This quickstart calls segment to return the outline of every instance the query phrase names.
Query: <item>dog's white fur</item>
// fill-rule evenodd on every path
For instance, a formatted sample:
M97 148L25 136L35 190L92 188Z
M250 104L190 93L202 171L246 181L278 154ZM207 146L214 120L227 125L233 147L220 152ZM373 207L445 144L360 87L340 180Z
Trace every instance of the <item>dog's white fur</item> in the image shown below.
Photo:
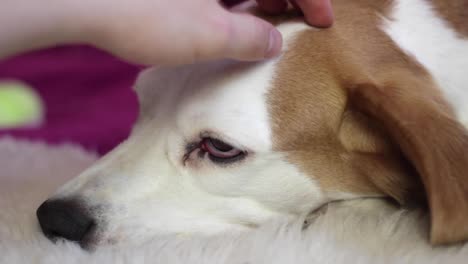
M180 234L189 233L215 234L221 231L256 226L276 216L305 215L328 200L315 183L284 159L283 155L272 151L271 126L267 110L266 98L277 60L254 64L241 64L229 61L164 69L149 70L141 76L137 86L142 109L140 118L130 138L115 150L77 178L61 188L53 198L57 199L78 196L90 207L105 207L97 216L105 230L100 231L100 240L114 241L122 239L138 241L151 236L172 233ZM192 154L184 163L185 147L191 141L199 141L202 133L222 139L239 148L250 151L246 160L229 166L220 166ZM290 23L279 27L286 39L308 27L299 23Z
M270 264L351 263L371 264L378 263L465 263L468 256L468 246L432 248L426 241L427 218L421 212L404 210L395 208L378 199L364 199L332 204L310 221L308 230L301 231L301 223L288 223L281 220L268 223L258 229L238 235L230 235L205 238L158 237L137 245L122 244L114 246L105 246L92 253L84 251L75 243L67 242L53 243L44 237L40 230L34 215L37 207L48 194L58 186L71 178L95 161L96 156L75 146L48 146L42 143L20 142L9 139L0 139L0 221L0 263L11 264L36 263L52 264L95 263L101 264L110 263L201 263L210 264L266 263Z
M353 198L352 194L332 192L328 193L321 189L312 177L305 175L272 148L272 125L269 119L267 97L279 58L261 63L240 63L228 61L146 71L141 77L137 86L142 108L140 118L130 138L110 154L59 190L52 199L79 197L91 210L98 223L97 239L102 243L121 241L141 241L158 235L195 233L212 234L227 230L239 230L258 225L277 216L303 216L331 200ZM425 0L401 0L384 28L397 44L421 62L434 76L461 117L467 116L466 101L468 93L461 90L468 81L468 74L460 73L468 68L468 42L457 37L455 32L431 11ZM199 141L205 135L214 136L250 153L245 160L228 166L220 166L193 153L185 160L186 144ZM287 45L301 30L313 30L301 24L288 24L279 25Z

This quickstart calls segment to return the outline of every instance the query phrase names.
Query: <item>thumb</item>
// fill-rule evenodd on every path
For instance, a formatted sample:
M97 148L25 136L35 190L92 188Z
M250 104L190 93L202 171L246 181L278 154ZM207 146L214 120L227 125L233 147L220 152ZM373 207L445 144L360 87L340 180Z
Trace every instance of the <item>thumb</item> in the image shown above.
M234 59L251 61L252 60L258 60L275 57L280 53L282 44L282 37L280 32L271 24L255 16L241 13L234 13L228 12L228 39L224 56Z

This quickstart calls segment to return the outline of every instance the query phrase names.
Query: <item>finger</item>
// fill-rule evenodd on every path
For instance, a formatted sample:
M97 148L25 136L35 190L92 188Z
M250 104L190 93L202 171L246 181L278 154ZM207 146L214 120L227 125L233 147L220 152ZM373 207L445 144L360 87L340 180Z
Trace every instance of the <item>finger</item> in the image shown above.
M287 10L288 5L286 0L256 0L261 10L269 14L280 14Z
M229 8L236 5L246 1L248 0L222 0L220 1L222 5L228 8Z
M282 37L278 30L273 26L267 22L257 17L244 13L235 13L222 9L215 12L210 12L211 16L205 16L204 26L199 26L187 33L189 41L185 41L186 43L191 42L190 47L192 54L188 60L192 62L225 58L229 58L246 61L254 61L274 57L280 53L282 42ZM187 58L182 59L187 60Z
M280 32L273 26L269 23L259 18L250 15L238 13L231 13L230 20L230 31L227 49L227 56L231 58L243 60L256 60L273 57L279 54L282 44L282 37Z
M294 0L304 14L306 20L310 25L318 27L328 27L332 25L334 19L333 15L332 6L330 0Z
M289 1L294 8L298 10L302 10L301 9L297 3L296 0L289 0Z

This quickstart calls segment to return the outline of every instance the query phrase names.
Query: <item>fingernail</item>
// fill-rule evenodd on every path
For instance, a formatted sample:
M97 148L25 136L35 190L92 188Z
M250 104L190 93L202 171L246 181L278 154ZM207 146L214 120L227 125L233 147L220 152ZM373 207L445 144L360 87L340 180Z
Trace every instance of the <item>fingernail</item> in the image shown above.
M322 22L322 26L327 27L333 26L332 25L334 21L334 15L330 0L329 2L328 0L325 5L325 10L323 14Z
M271 58L276 57L280 53L282 45L282 37L280 32L275 28L274 28L270 31L269 36L269 40L268 47L266 51L265 58Z
M313 15L309 15L307 19L309 24L315 27L324 28L331 27L334 21L334 16L332 6L330 1L322 1L323 4L317 12Z

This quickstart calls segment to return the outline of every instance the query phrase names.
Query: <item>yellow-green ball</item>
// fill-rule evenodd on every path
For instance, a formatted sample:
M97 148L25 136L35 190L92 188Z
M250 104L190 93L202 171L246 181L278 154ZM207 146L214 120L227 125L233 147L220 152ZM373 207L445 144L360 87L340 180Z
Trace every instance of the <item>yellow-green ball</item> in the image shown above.
M35 126L42 122L44 114L43 105L40 98L34 90L29 86L23 83L15 81L0 81L0 129Z

